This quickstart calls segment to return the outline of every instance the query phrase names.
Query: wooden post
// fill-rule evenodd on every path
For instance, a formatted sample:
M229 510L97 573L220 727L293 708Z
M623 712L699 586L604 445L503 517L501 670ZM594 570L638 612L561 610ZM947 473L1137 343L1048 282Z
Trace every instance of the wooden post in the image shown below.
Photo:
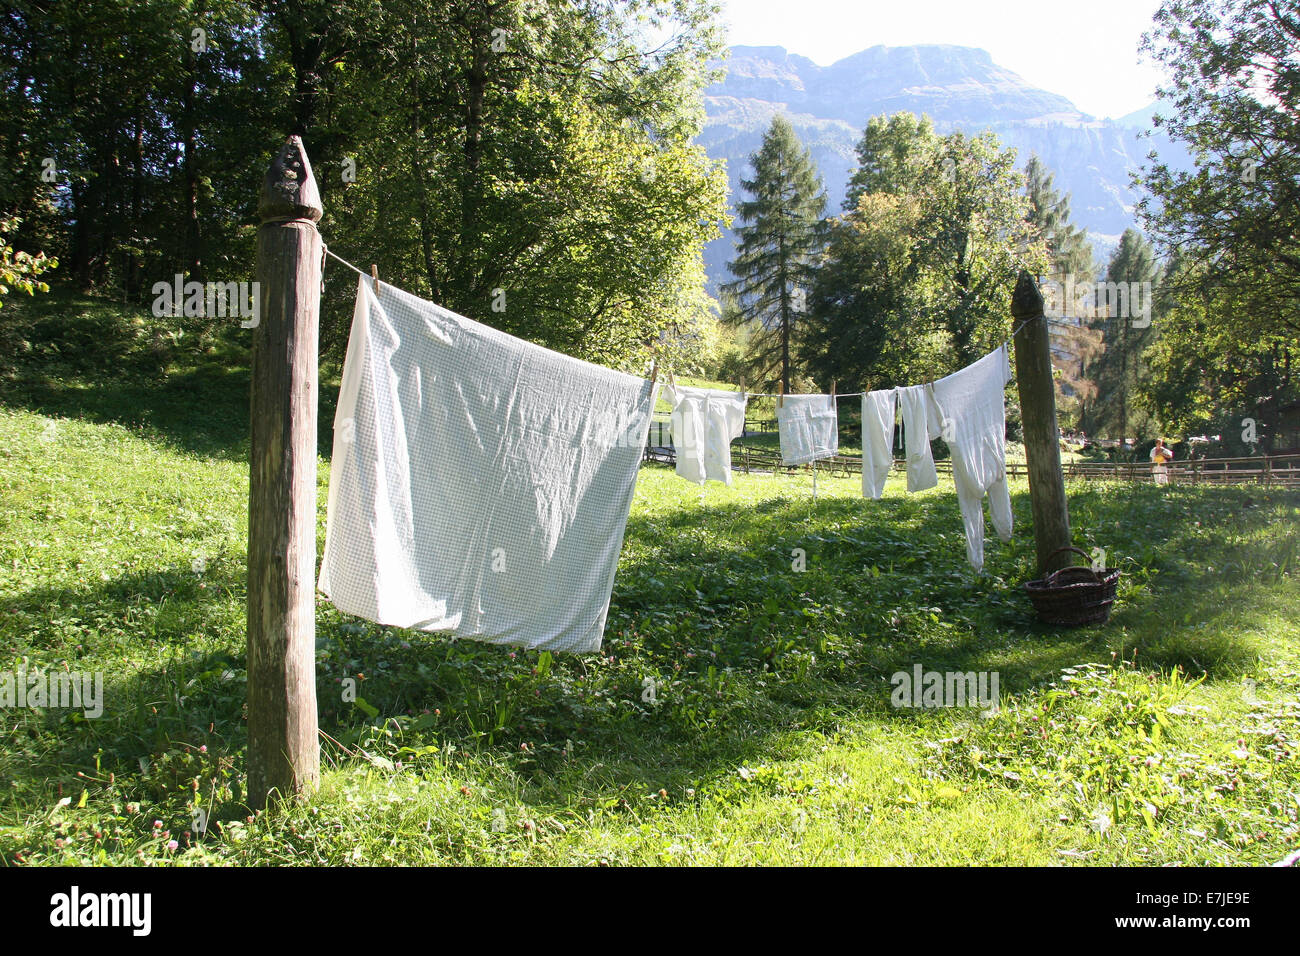
M315 225L324 210L301 139L291 135L267 172L260 197L257 269L262 314L253 334L247 604L248 646L248 798L250 806L263 807L272 793L294 798L314 788L320 776L314 653L317 424L317 348L323 243Z
M1044 315L1044 302L1037 283L1022 269L1013 294L1011 309L1018 331L1014 337L1016 371L1028 468L1038 569L1040 575L1071 564L1069 551L1049 559L1052 552L1071 543L1068 509L1062 472L1048 325Z

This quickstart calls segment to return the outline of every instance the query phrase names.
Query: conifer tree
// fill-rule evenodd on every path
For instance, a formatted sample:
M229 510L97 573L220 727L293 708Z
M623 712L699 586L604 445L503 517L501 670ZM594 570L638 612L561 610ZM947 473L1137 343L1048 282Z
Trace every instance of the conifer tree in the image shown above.
M1087 411L1084 423L1089 430L1121 439L1131 437L1131 428L1136 425L1144 430L1154 425L1133 403L1143 369L1142 354L1152 339L1149 317L1136 321L1131 307L1126 314L1097 317L1093 327L1103 335L1104 352L1088 366L1088 375L1097 382L1097 398ZM1123 235L1108 264L1106 282L1141 288L1154 289L1159 272L1153 248L1137 230L1129 228Z
M1028 220L1046 244L1050 262L1050 278L1060 288L1073 288L1092 281L1094 275L1093 252L1085 231L1072 223L1069 194L1062 195L1053 184L1053 174L1035 154L1025 166L1026 192L1029 202ZM1058 405L1067 420L1083 410L1096 393L1096 383L1086 375L1085 369L1100 356L1104 348L1102 334L1091 325L1090 317L1069 310L1053 322L1051 330L1054 364L1059 374L1056 379Z
M723 291L736 298L736 321L752 322L759 331L752 342L755 379L768 384L777 372L784 391L790 391L792 339L798 335L798 325L805 312L807 291L812 285L814 262L823 242L826 194L810 153L800 142L788 119L775 116L759 150L751 158L755 177L740 183L751 198L736 203L738 226L738 255L729 265L734 281L725 285Z

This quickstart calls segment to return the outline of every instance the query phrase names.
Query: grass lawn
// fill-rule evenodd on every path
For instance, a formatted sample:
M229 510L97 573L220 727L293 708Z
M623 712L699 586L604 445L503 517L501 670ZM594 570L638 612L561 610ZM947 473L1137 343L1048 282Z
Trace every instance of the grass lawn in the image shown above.
M952 485L910 497L893 477L881 502L862 500L857 479L820 478L814 503L810 475L738 476L733 487L689 485L658 465L641 469L601 656L550 656L374 626L318 605L317 652L324 777L315 800L250 816L243 795L248 332L176 328L162 336L143 313L58 293L0 309L0 671L104 672L104 716L91 720L63 709L0 709L0 859L7 865L69 863L152 864L724 863L1065 864L1273 863L1300 845L1300 590L1300 493L1254 489L1094 483L1069 486L1076 541L1124 571L1119 603L1108 625L1065 632L1036 624L1019 587L1033 568L1027 487L1012 487L1018 532L1008 546L989 537L983 575L968 569ZM997 671L1002 695L999 710L893 708L890 675L920 664L927 670ZM320 535L329 462L320 460ZM342 699L346 679L356 681L357 700Z

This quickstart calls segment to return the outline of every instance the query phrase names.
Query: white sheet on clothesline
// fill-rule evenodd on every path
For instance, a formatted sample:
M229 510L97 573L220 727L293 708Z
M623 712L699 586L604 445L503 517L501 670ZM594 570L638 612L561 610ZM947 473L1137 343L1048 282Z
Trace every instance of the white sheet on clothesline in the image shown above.
M318 586L340 610L386 625L440 631L493 643L568 651L599 649L635 482L657 390L650 381L577 360L505 334L384 284L372 292L370 278L360 278L335 425L326 540Z
M878 499L882 496L888 476L893 464L893 447L896 407L896 389L887 389L863 393L861 401L862 442L863 446L862 473L862 496Z

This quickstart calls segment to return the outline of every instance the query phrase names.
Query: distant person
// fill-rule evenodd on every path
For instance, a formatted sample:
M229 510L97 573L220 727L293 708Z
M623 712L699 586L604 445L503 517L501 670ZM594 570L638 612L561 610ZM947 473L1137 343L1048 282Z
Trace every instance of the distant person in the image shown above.
M1174 458L1173 452L1165 446L1162 438L1158 438L1150 453L1150 458L1153 463L1152 471L1155 484L1160 485L1168 485L1169 477L1166 463Z

